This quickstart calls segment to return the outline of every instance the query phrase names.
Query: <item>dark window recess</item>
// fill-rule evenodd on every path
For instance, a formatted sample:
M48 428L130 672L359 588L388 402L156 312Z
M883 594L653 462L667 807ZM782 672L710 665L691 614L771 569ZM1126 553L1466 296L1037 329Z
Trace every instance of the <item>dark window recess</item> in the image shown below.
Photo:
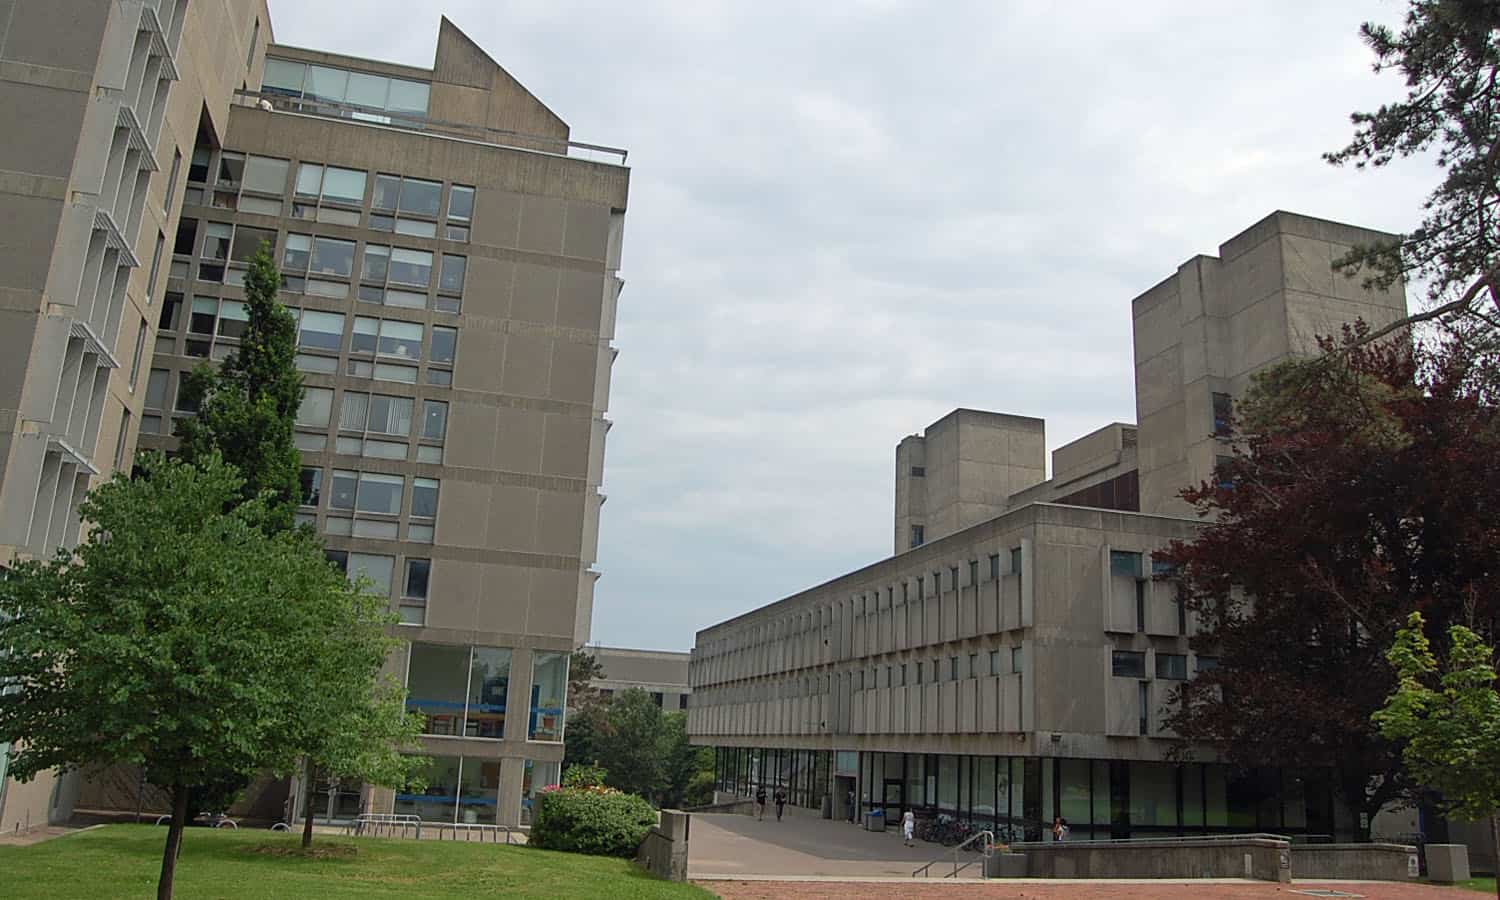
M921 466L912 466L910 469L910 475L913 477L925 477L925 467Z
M1215 435L1221 437L1231 435L1233 428L1233 402L1230 394L1226 393L1214 392L1212 396L1213 420L1213 430Z
M990 572L990 576L991 580L998 580L1001 574L1000 569L1000 558L999 554L992 554L989 556Z
M1146 592L1147 582L1139 579L1135 582L1136 620L1136 631L1142 633L1146 632Z
M1011 548L1010 554L1011 570L1011 574L1019 576L1022 572L1022 561L1023 559L1021 547Z
M1112 675L1120 677L1145 678L1145 653L1137 651L1121 651L1117 650L1112 652Z
M158 331L176 331L179 327L179 319L183 303L183 295L179 293L168 292L165 297L158 323Z
M325 550L325 558L336 568L342 573L347 574L348 564L348 554L346 551L334 550Z
M174 241L173 253L179 255L194 255L198 223L197 219L182 218L179 222Z
M1234 461L1234 456L1221 455L1215 457L1215 474L1217 486L1222 489L1231 490L1235 487L1235 481L1230 471L1230 467Z
M969 563L969 580L971 585L977 585L979 581L979 564L977 560L971 560Z
M1145 736L1149 734L1150 692L1150 682L1142 681L1138 683L1139 701L1139 734Z
M924 543L924 526L920 525L911 525L910 547L914 548L920 546Z
M1185 680L1187 676L1187 656L1180 654L1173 654L1157 652L1156 657L1156 676L1162 679Z
M1071 505L1125 511L1139 511L1139 481L1137 472L1133 470L1106 481L1059 498L1053 502L1064 505Z
M652 692L651 696L655 704L660 708L663 704L663 692Z
M682 693L678 698L678 710L684 710L688 709L688 695Z
M1196 668L1199 673L1213 670L1218 668L1219 661L1218 657L1201 655L1196 658Z

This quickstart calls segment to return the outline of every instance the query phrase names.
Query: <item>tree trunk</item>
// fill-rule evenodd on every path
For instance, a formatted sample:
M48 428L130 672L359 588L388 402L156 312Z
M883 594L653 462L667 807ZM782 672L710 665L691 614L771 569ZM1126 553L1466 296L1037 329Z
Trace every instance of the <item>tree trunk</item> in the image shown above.
M313 827L314 817L313 796L315 784L316 767L312 759L308 758L306 762L304 781L304 787L302 793L304 801L304 823L301 847L306 850L311 847L313 836Z
M1492 842L1495 855L1496 885L1497 900L1500 900L1500 809L1491 812L1490 821L1492 832Z
M173 808L159 879L157 896L158 900L170 900L173 896L173 886L175 869L179 855L187 817L188 797L188 787L179 783L173 786Z

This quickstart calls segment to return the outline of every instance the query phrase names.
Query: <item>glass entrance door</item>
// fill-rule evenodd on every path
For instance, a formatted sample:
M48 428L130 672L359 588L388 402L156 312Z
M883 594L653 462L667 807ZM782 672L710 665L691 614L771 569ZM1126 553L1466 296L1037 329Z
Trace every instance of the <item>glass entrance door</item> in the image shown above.
M905 810L905 797L904 782L898 779L888 779L884 780L882 802L888 826L899 822Z

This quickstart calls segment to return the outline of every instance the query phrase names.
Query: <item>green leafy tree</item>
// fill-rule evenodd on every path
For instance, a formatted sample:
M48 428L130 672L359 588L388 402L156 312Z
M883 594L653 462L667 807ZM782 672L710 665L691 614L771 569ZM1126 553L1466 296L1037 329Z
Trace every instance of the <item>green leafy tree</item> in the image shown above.
M1495 688L1494 652L1475 631L1457 624L1447 629L1450 645L1442 673L1424 629L1426 622L1419 611L1409 615L1406 628L1399 630L1387 656L1398 677L1398 685L1383 707L1371 717L1389 740L1404 742L1403 761L1415 781L1437 792L1446 811L1472 821L1488 819L1494 831L1495 849L1500 859L1500 697Z
M303 747L287 737L303 734L305 703L329 687L314 680L324 673L310 665L329 633L340 629L333 616L350 614L352 588L295 532L266 530L272 512L262 497L243 502L244 478L213 454L190 465L147 454L141 462L145 478L116 477L90 493L80 512L94 526L82 545L49 561L22 561L0 583L0 682L0 740L15 742L10 774L27 780L48 769L73 770L92 764L137 764L172 796L172 816L164 850L157 897L169 899L192 788L217 783L226 773L289 772Z
M660 795L663 807L677 807L706 804L711 801L713 773L713 752L709 747L693 746L690 742L686 725L687 714L679 711L665 712L662 717L662 741L665 769ZM708 799L704 798L704 771L708 771Z
M1366 283L1388 287L1415 277L1427 282L1430 308L1372 334L1371 340L1400 326L1434 319L1478 321L1492 328L1500 327L1497 277L1500 273L1500 95L1500 5L1488 0L1413 0L1400 31L1372 23L1363 24L1360 34L1375 56L1374 71L1397 70L1405 77L1406 95L1371 112L1354 112L1355 135L1347 146L1324 157L1333 164L1382 167L1397 159L1434 152L1444 178L1424 203L1422 222L1399 240L1356 248L1336 264L1347 274L1363 273Z
M608 731L598 737L599 761L608 771L607 783L612 787L653 800L660 797L665 787L666 761L663 714L649 693L633 687L614 696L604 717Z
M295 418L303 396L302 377L295 367L296 329L292 315L277 299L282 279L265 242L250 261L244 284L248 320L238 348L216 368L204 363L184 378L184 400L197 406L198 414L177 425L181 458L189 462L200 461L216 453L239 470L245 482L240 498L247 500L268 492L266 527L275 531L292 529L300 492L301 456L294 443Z
M578 708L569 707L567 722L563 765L565 770L575 766L600 763L604 750L602 743L609 730L607 715L609 703L597 702Z
M571 655L568 672L567 705L571 716L571 711L599 703L602 698L600 691L591 684L605 674L603 668L594 655L583 650L575 650Z

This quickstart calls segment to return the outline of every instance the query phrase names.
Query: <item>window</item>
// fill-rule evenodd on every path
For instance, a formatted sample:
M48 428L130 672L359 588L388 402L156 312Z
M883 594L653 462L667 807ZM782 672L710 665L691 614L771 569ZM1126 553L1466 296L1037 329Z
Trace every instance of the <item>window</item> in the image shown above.
M1212 396L1213 434L1222 437L1232 434L1233 422L1232 416L1233 406L1231 395L1227 393L1214 392Z
M426 600L428 595L428 589L431 567L431 561L427 559L407 559L406 564L406 573L402 594L403 598Z
M129 390L133 393L136 388L143 355L145 341L147 336L148 326L146 320L141 320L139 326L133 353L132 363L128 382Z
M436 218L439 213L441 189L441 183L405 178L401 185L398 211L404 213L412 213Z
M247 53L245 68L248 70L252 68L256 49L257 49L260 27L259 19L257 18L254 23L251 39Z
M302 402L297 412L296 421L297 426L320 429L326 429L330 421L332 406L333 390L325 388L305 388Z
M977 560L971 560L969 563L969 581L970 585L977 585L979 581L979 564Z
M1235 457L1228 455L1220 455L1215 457L1215 472L1217 485L1220 489L1231 490L1235 487L1235 483L1231 468Z
M920 661L915 662L914 677L914 683L918 685L923 684L923 677L924 663Z
M467 223L471 221L474 207L475 189L469 186L453 185L450 190L448 217L449 222Z
M421 438L441 442L445 439L446 423L448 408L447 402L426 399L423 403L423 426Z
M1022 574L1022 548L1018 546L1010 550L1010 568L1011 574L1018 576Z
M184 217L180 219L174 242L173 252L177 255L185 255L189 256L194 253L197 233L198 220Z
M114 471L118 472L124 470L126 457L126 449L128 445L128 438L131 422L131 413L128 408L122 410L122 420L118 434L114 458Z
M1142 680L1138 683L1139 705L1139 735L1144 736L1149 735L1150 691L1150 683Z
M1120 677L1145 678L1145 653L1134 651L1121 651L1117 650L1112 652L1112 675Z
M165 235L159 230L155 245L151 266L149 272L146 299L148 305L152 297L154 296L159 275L160 265L165 245Z
M1186 655L1157 652L1155 656L1156 660L1156 678L1184 681L1187 677L1187 659Z
M462 294L466 273L467 257L449 254L445 254L442 258L442 270L439 283L439 291L443 293Z
M362 576L370 580L369 592L388 598L390 594L394 565L394 556L354 553L350 553L348 559L349 575L352 580Z
M1011 649L1011 672L1014 674L1019 674L1023 672L1024 666L1024 646L1016 646Z
M331 509L350 511L354 510L359 474L353 471L334 470L332 474L332 488L329 505Z
M1142 571L1142 554L1138 552L1111 550L1110 557L1111 575L1119 577L1140 578Z
M976 653L970 653L968 659L968 669L966 675L971 678L976 677L980 674L979 661L979 655Z
M438 504L439 480L419 477L413 479L413 491L411 513L411 518L435 519Z
M401 248L394 248L390 254L389 277L390 283L422 288L424 290L429 286L431 279L433 257L431 252Z
M314 99L400 114L426 114L430 89L428 83L344 70L322 65L313 65L268 56L262 83L262 93L294 98ZM388 117L349 110L341 114L354 119L390 122Z
M956 565L949 568L950 580L950 589L956 592L959 588L959 569Z
M949 680L959 680L959 656L951 656L949 659Z
M362 472L358 475L358 486L356 502L356 511L362 513L393 515L399 515L404 489L404 476Z
M989 576L991 580L999 580L1001 574L1000 569L1000 558L999 554L991 554L989 557Z
M429 358L431 362L452 364L454 360L456 351L457 329L448 327L433 326Z
M169 370L163 369L153 369L149 372L144 404L148 409L164 409L168 408L166 396L168 386Z
M322 237L314 237L312 243L312 250L309 273L345 278L352 276L355 242Z
M171 214L176 186L180 173L182 158L181 150L174 147L173 159L169 178L166 183L164 197L163 210Z
M279 197L285 194L290 166L289 160L249 155L246 160L242 189L273 195ZM280 212L280 204L278 200L276 210Z
M300 506L315 507L319 505L321 493L323 471L321 469L304 467L300 471L299 475L300 491Z
M999 650L991 650L989 653L989 674L993 676L1002 674L1001 667L1001 654Z
M282 261L282 267L286 270L296 272L305 272L308 268L311 258L312 236L303 234L288 234Z
M924 543L924 527L921 525L912 525L910 528L911 532L910 537L910 547L913 548L920 546Z
M560 652L536 652L533 656L533 672L531 706L527 739L539 741L561 741L563 736L564 702L567 680L568 654Z
M1214 670L1218 668L1219 664L1219 658L1215 656L1206 656L1200 655L1196 657L1196 670L1200 673Z
M911 477L925 477L925 466L910 466L910 473Z
M345 314L310 310L304 310L300 316L298 347L337 352L342 344Z

